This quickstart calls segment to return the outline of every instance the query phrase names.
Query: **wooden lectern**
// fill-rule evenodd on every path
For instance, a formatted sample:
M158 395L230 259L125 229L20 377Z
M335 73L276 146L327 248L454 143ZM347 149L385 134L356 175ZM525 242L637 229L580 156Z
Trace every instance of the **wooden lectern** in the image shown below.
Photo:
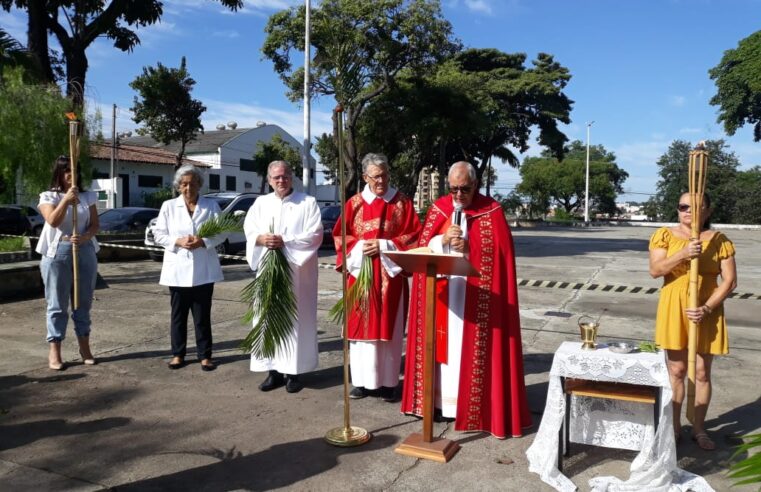
M407 437L394 451L400 454L442 462L448 462L459 449L459 445L452 440L441 438L433 438L434 380L435 359L434 354L435 338L435 283L437 275L480 276L479 273L465 257L459 254L449 254L433 253L427 247L413 250L398 252L386 251L382 252L408 273L422 273L426 275L425 296L426 303L424 344L423 415L423 433L414 433Z

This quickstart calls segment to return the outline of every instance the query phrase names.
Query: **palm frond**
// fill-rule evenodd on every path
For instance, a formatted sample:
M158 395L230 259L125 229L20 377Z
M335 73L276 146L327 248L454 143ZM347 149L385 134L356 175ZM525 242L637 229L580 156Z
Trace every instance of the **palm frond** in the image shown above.
M372 291L372 259L368 256L364 256L360 268L356 281L347 289L346 296L348 306L350 310L357 309L361 317L366 319L369 314L370 308L370 299ZM344 300L343 297L330 309L328 315L331 320L338 324L343 324L345 314L344 309Z
M230 213L222 213L204 222L198 229L198 236L202 238L210 238L222 234L243 231L242 219Z
M731 465L729 478L742 479L734 483L734 485L740 485L756 483L761 483L761 451L754 454L747 457L742 460ZM747 453L752 449L757 448L761 448L761 434L748 435L743 437L744 443L740 445L730 459L734 459L743 453Z
M292 348L289 341L294 329L294 323L297 319L297 305L292 283L291 266L281 249L267 249L261 261L258 274L254 280L244 287L241 293L241 300L250 306L241 321L245 324L250 324L256 319L252 329L241 343L241 349L260 358L273 358L279 351L287 355Z

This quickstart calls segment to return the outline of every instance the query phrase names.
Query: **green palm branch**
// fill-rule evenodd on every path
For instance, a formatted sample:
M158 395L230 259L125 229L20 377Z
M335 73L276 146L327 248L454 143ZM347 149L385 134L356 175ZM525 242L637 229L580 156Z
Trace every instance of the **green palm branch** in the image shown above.
M222 213L206 221L199 227L197 235L202 238L208 238L227 233L238 232L242 232L243 230L242 219L230 213Z
M735 458L742 453L747 453L752 449L757 448L756 453L742 460L731 465L730 468L729 478L741 479L734 484L735 486L740 485L756 483L761 483L761 452L757 452L761 445L761 434L748 435L743 437L744 443L738 447L731 459Z
M292 348L289 341L294 329L294 323L297 319L297 304L292 282L292 269L282 249L267 249L260 264L258 274L242 291L240 298L249 307L242 320L242 324L251 324L255 318L256 323L240 345L242 350L259 358L273 358L278 351L288 354Z
M352 286L347 289L346 296L350 310L356 308L359 312L361 317L366 319L369 314L370 308L370 299L372 291L372 259L368 256L364 256L361 265L360 270L356 279ZM329 318L337 324L343 324L345 314L344 309L344 301L342 297L330 310L328 314Z

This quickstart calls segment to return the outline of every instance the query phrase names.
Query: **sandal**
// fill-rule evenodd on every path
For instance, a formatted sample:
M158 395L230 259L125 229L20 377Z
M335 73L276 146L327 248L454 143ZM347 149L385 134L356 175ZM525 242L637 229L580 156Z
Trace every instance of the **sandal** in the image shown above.
M716 446L713 440L708 436L706 432L702 432L695 434L691 437L702 450L710 451L715 450Z

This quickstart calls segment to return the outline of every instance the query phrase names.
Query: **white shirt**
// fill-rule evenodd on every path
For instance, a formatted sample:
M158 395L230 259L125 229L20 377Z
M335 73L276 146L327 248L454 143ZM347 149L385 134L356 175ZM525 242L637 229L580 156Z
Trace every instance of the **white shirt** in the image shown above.
M220 214L219 205L214 201L200 196L194 212L191 218L183 198L182 196L163 202L153 230L155 242L165 250L159 285L182 287L191 287L224 280L218 256L215 247L226 239L225 234L209 238L203 238L206 247L190 250L176 246L177 239L190 235L197 235L198 228L207 220Z
M59 244L63 236L71 236L73 231L72 212L72 207L68 206L66 210L66 214L63 220L58 227L53 227L46 220L36 247L36 252L47 257L54 258ZM96 205L97 201L97 194L91 190L79 193L79 203L77 206L78 233L83 234L89 228L90 222L90 207ZM45 191L40 194L40 200L38 206L46 204L56 207L61 201L66 193L55 191ZM95 252L99 251L99 246L95 237L91 237L91 241L95 248Z

